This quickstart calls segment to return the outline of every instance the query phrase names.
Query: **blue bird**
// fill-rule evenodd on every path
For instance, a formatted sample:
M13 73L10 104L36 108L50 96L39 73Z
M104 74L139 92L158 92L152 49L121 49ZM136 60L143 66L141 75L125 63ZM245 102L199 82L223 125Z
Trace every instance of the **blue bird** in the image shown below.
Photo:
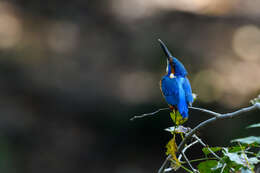
M160 88L163 95L171 110L170 115L176 125L179 125L184 123L188 118L188 105L191 106L193 102L193 99L191 87L189 81L187 77L187 72L185 68L181 62L177 59L171 55L171 54L164 43L159 39L158 40L167 58L167 62L166 73L160 82Z

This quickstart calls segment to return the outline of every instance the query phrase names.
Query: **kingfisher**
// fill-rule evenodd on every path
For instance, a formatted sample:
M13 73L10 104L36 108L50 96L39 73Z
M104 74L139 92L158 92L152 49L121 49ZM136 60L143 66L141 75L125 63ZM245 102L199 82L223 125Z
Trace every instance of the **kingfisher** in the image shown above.
M172 55L164 43L159 38L158 40L167 58L167 62L166 73L162 78L160 82L160 88L163 95L170 109L171 110L170 115L173 121L177 126L183 124L188 118L188 106L191 106L193 102L193 98L192 91L189 80L188 81L187 74L188 74L183 64L176 58L172 56Z

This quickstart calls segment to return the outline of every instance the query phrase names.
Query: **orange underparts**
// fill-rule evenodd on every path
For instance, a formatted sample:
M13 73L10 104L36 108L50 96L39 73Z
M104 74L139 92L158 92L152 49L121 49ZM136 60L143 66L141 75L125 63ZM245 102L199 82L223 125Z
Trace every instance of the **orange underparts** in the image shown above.
M173 67L171 69L171 73L174 74L175 74L175 71Z
M173 61L174 60L170 59L171 71L172 74L175 74L175 69L174 68Z
M172 110L177 110L177 108L175 106L169 105L169 108Z

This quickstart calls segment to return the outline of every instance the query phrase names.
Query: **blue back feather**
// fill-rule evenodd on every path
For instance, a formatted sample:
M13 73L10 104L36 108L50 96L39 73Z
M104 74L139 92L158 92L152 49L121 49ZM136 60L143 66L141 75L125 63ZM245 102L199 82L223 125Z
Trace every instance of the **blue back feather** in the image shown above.
M186 76L183 84L183 87L185 91L185 93L186 101L189 102L187 103L191 105L193 101L192 90L190 84L190 83L187 77Z
M187 74L187 72L185 68L181 62L175 58L173 56L172 60L173 58L173 61L175 73L176 76L180 76L185 77Z
M166 74L166 77L165 75L161 81L161 90L166 100L166 101L169 105L173 105L173 106L178 104L179 100L178 86L176 78L170 79L172 78L169 78Z
M193 102L192 93L190 85L188 80L186 77L176 76L175 78L171 78L167 75L165 75L161 81L161 89L164 96L166 100L166 102L170 105L177 107L178 110L184 119L188 117L188 104Z

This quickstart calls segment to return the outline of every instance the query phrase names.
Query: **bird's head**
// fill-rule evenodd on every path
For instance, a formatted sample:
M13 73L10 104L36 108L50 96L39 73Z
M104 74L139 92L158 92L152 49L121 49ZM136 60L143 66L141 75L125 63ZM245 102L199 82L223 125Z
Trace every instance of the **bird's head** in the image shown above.
M162 48L167 58L167 64L166 71L167 75L171 78L174 78L176 76L186 76L187 74L187 72L185 68L181 62L176 58L172 56L165 44L159 39L157 40L159 41Z

